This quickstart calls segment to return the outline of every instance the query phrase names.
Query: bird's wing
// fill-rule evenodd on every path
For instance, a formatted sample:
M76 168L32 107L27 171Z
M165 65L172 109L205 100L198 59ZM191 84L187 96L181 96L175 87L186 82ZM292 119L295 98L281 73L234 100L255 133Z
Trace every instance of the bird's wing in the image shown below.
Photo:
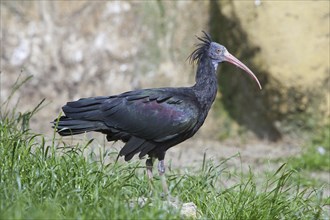
M117 96L111 97L104 102L100 107L101 114L99 116L104 123L109 127L125 132L137 137L158 142L166 141L193 128L197 122L199 113L193 94L189 93L189 89L185 94L184 90L178 90L167 88L162 89L152 89L131 91Z

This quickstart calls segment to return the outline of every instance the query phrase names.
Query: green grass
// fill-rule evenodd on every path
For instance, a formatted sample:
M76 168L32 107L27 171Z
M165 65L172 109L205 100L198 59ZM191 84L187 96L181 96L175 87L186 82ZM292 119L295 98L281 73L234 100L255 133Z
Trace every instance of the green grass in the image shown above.
M164 201L157 191L161 192L160 182L156 175L154 182L155 191L151 196L149 182L144 174L144 168L139 161L128 163L115 163L116 153L108 151L101 147L98 153L89 150L88 146L90 142L69 146L53 137L46 137L40 134L35 134L29 130L29 120L40 108L42 102L36 108L29 112L21 113L11 110L2 111L0 115L0 219L183 219L179 211L165 205ZM205 219L329 219L329 214L324 208L329 206L329 198L322 198L322 189L317 189L302 187L297 179L298 172L283 165L270 174L266 173L256 176L251 169L248 173L228 171L226 160L219 164L205 158L200 167L182 170L168 170L167 176L171 194L179 198L181 202L194 202L198 208L198 218ZM139 197L145 197L149 199L145 206L129 205ZM229 186L228 182L234 183Z
M139 162L125 163L114 163L116 155L106 151L99 154L91 152L86 157L84 151L88 150L88 142L84 145L68 146L57 141L46 142L44 136L31 133L24 124L32 113L9 115L1 119L0 136L0 219L45 219L54 218L61 219L65 218L86 219L160 219L181 219L179 211L165 207L162 198L157 194L150 196L150 190L147 179L143 173L144 169ZM258 186L252 170L247 174L238 174L228 175L226 168L226 161L220 164L215 164L211 161L205 160L204 164L194 170L187 171L183 174L178 170L171 170L168 174L171 192L183 202L193 202L197 205L199 212L199 218L218 219L320 219L325 218L327 214L322 209L326 200L320 197L320 192L302 188L297 184L289 181L296 173L282 165L273 175L263 175L264 183ZM130 208L131 200L142 196L150 199L148 204L142 207L138 206ZM230 187L226 187L223 183L233 178L237 183ZM160 181L155 179L155 187L160 191ZM106 163L104 159L109 159L110 163Z
M330 123L329 123L318 130L317 130L311 141L305 146L303 150L304 150L302 154L298 156L293 158L290 161L290 166L295 169L299 170L320 171L325 171L330 172Z

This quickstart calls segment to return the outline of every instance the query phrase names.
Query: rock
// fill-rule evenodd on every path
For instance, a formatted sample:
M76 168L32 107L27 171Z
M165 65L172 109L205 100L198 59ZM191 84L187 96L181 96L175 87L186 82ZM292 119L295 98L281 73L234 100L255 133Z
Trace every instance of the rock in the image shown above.
M182 206L181 211L181 215L188 218L197 218L197 206L192 202L188 202L190 203L184 203Z
M163 209L168 210L168 211L173 209L180 210L180 214L184 217L191 218L197 218L197 207L193 202L185 203L181 204L177 198L176 199L164 200L162 203ZM151 200L150 204L148 201L149 199L145 197L138 197L140 198L131 199L129 203L129 207L132 208L136 207L137 206L142 207L146 205L147 204L150 206L154 206Z

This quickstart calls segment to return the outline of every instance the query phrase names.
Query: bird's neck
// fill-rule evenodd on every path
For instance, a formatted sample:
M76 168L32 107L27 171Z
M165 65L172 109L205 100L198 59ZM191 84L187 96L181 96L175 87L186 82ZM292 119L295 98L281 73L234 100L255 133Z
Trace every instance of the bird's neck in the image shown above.
M196 82L193 88L194 91L198 100L201 105L202 109L207 113L209 110L216 96L217 90L217 80L216 71L217 65L214 65L214 64L210 58L206 57L202 57L198 65L197 71L196 74Z

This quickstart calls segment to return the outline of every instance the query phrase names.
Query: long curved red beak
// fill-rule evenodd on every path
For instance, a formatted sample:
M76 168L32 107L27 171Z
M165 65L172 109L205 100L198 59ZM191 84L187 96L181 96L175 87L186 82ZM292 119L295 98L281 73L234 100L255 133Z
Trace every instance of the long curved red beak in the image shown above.
M245 65L235 57L228 52L226 51L224 55L224 60L235 65L236 66L242 69L250 75L257 83L261 91L262 87L259 81L252 71Z

